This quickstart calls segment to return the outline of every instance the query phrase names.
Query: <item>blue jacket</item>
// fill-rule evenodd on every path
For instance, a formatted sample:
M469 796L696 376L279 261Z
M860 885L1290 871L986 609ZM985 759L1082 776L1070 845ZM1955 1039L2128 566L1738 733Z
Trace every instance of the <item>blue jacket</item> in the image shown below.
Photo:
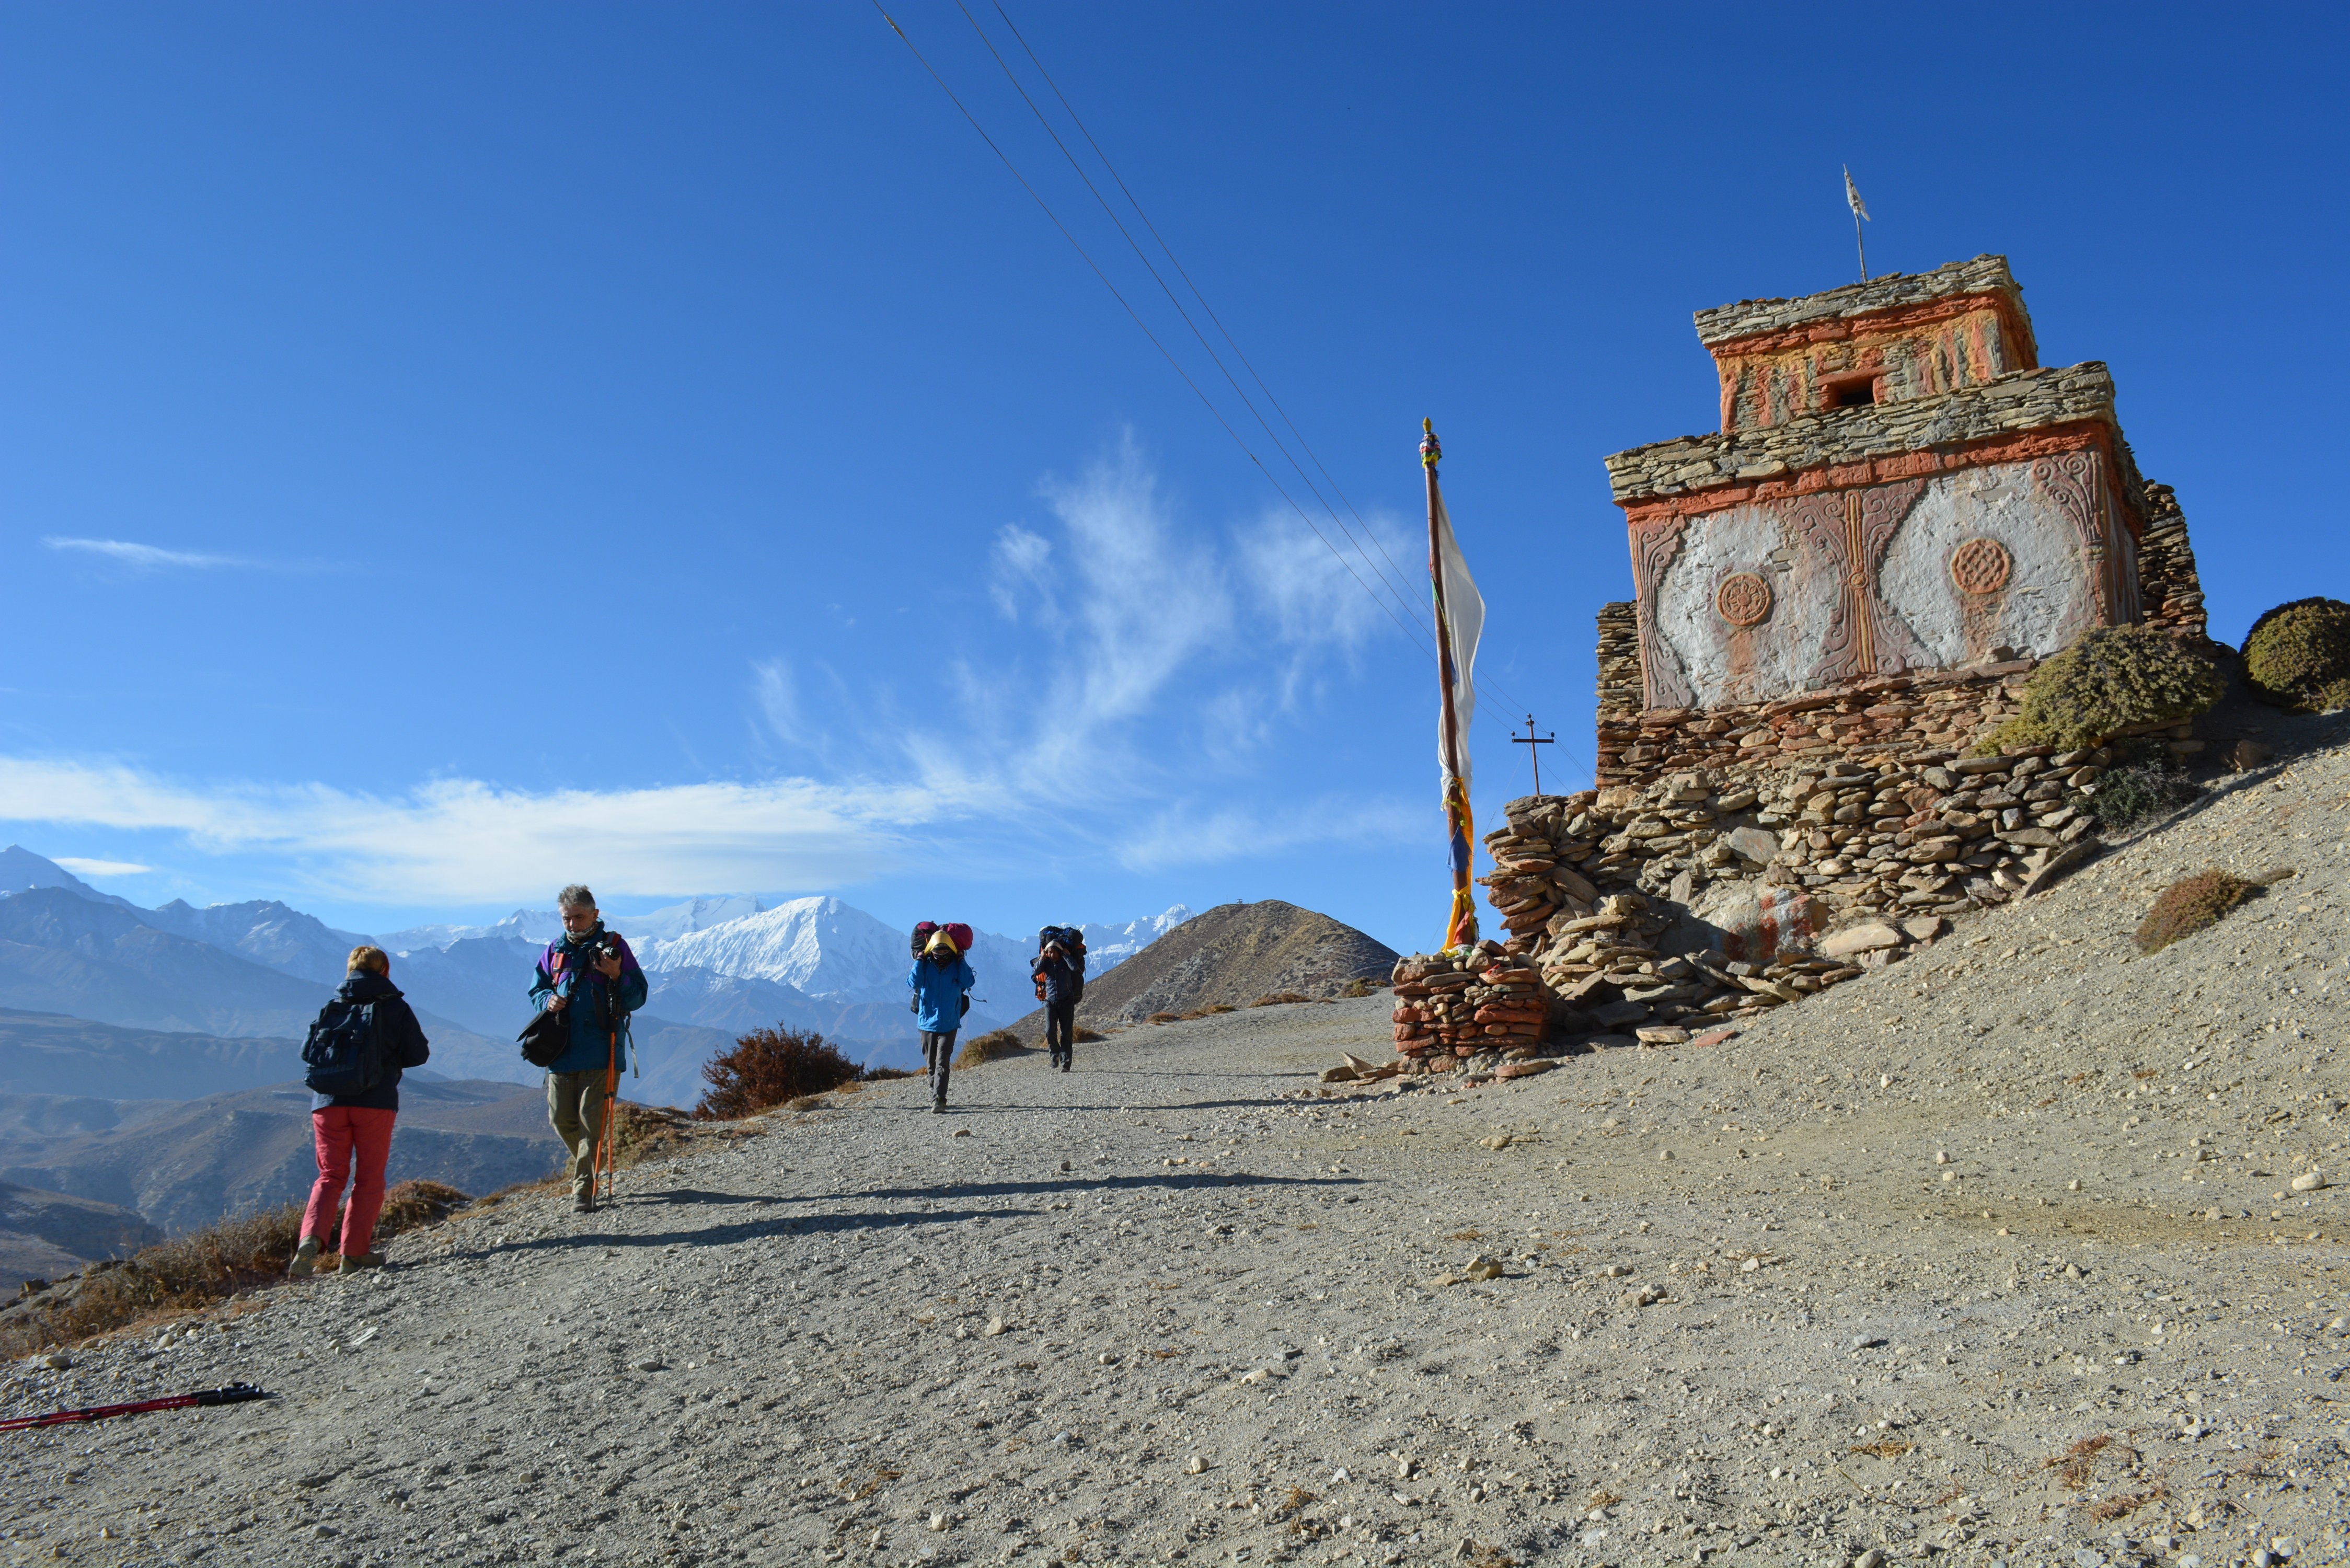
M976 977L967 961L959 956L951 968L917 959L908 978L908 985L918 999L917 1017L918 1028L924 1033L952 1033L960 1029L962 1022L962 997L975 986Z
M567 997L571 1046L548 1070L561 1075L603 1070L609 1060L624 1070L629 1064L627 1033L623 1030L615 1059L610 1036L611 1006L615 1001L623 1014L642 1007L649 993L649 982L628 944L616 933L607 933L600 923L589 932L575 937L568 932L548 944L538 965L529 998L542 1012L556 994ZM607 937L619 947L623 972L617 982L606 981L585 950Z
M336 995L344 1000L372 1003L379 1041L382 1048L385 1076L375 1086L359 1094L338 1096L313 1094L314 1112L333 1106L397 1110L399 1106L398 1086L405 1068L423 1065L429 1060L429 1044L409 1003L386 977L363 969L349 972Z

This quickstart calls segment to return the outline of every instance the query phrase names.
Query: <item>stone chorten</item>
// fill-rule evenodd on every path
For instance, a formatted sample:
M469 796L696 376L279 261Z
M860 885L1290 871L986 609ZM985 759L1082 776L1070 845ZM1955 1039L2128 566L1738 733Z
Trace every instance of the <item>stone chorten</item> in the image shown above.
M1601 612L1599 783L1640 782L1677 767L1765 758L1717 754L1780 737L1761 721L1794 699L1938 682L1981 689L1990 705L1944 703L1945 732L1912 735L1860 724L1849 740L1885 754L1956 745L2001 705L1993 692L2094 625L2151 621L2200 638L2204 610L2183 518L2168 488L2143 482L2115 414L2113 380L2103 362L2043 369L2022 294L2003 257L1986 255L1917 275L1896 275L1794 300L1748 301L1696 313L1697 332L1717 362L1721 431L1636 448L1606 459L1614 498L1627 518L1637 599Z

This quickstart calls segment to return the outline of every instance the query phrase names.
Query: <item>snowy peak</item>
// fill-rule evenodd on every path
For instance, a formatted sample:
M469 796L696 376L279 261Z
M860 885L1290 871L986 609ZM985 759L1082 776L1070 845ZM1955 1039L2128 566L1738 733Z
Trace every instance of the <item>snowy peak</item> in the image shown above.
M766 907L754 895L723 895L699 897L642 915L606 918L607 924L622 932L634 947L674 939L764 912Z
M1085 938L1088 954L1088 973L1098 973L1131 957L1192 917L1193 912L1180 903L1159 916L1140 918L1122 924L1087 923L1079 928Z
M204 942L288 973L333 986L345 976L349 950L369 939L359 934L333 929L311 916L272 899L213 905L200 910L178 899L141 915L145 922L179 936Z
M642 962L652 971L697 967L722 975L776 981L812 995L832 995L877 1000L901 993L908 960L906 935L835 898L818 897L788 901L776 907L673 938L636 944Z
M44 857L13 844L0 850L0 898L37 888L59 888L88 899L126 909L137 908L119 896L101 892Z
M394 954L429 950L445 951L456 942L484 938L515 939L540 947L562 934L560 914L554 910L518 909L504 919L490 925L430 924L387 932L376 943Z

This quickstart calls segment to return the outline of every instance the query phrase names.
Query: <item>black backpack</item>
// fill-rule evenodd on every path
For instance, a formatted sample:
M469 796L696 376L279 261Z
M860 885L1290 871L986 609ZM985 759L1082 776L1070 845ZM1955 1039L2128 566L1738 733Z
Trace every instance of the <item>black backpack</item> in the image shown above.
M328 1002L309 1029L301 1057L309 1069L305 1081L313 1093L340 1097L360 1095L381 1084L386 1075L375 1002L351 1001L339 996Z
M1064 956L1080 977L1084 975L1087 953L1082 930L1075 926L1048 926L1040 929L1038 939L1038 950L1040 955L1046 945L1056 943L1062 948Z

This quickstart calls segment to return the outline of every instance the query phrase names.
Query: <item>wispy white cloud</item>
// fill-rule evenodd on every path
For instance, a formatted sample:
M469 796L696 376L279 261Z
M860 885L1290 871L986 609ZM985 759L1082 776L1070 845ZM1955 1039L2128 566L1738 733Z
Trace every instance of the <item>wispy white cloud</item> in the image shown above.
M250 564L229 556L175 550L134 542L49 535L44 537L43 544L54 550L83 552L101 556L145 571L170 567L201 569L243 566Z
M780 657L753 663L754 696L767 724L777 738L795 744L803 739L798 696L790 664Z
M1014 524L1001 529L991 551L990 596L1006 619L1020 620L1022 605L1027 605L1037 618L1050 621L1058 612L1050 572L1052 545L1045 537Z
M663 894L723 887L839 886L880 872L903 857L909 832L966 812L967 804L947 790L907 785L831 784L800 777L754 784L713 783L609 791L520 791L474 780L444 779L399 795L370 795L316 785L192 784L126 765L0 758L0 819L182 834L202 852L262 853L290 860L314 888L352 898L390 903L493 902L536 897L580 875L583 857L619 893Z
M140 874L151 871L152 867L140 863L69 857L56 857L53 863L80 877L107 877Z
M1378 514L1369 520L1368 550L1356 551L1342 538L1318 539L1293 513L1269 510L1254 528L1240 534L1236 546L1248 594L1269 619L1269 629L1284 642L1317 650L1336 647L1351 650L1390 624L1374 592L1384 592L1381 573L1391 578L1396 574L1388 558L1403 541L1392 518Z
M42 541L49 549L99 556L137 571L233 569L270 573L307 574L344 570L343 564L319 559L273 560L168 548L132 541L55 535L46 535Z
M533 898L581 876L618 895L660 895L742 887L838 888L950 853L959 866L1022 864L1043 853L1153 870L1304 848L1367 846L1405 840L1428 826L1398 805L1336 799L1269 808L1249 803L1251 774L1333 662L1352 663L1381 635L1382 612L1295 517L1258 515L1226 532L1182 525L1130 434L1073 478L1043 484L1045 521L1001 530L992 546L988 586L999 608L1024 628L1012 658L971 659L946 650L922 673L923 700L900 705L883 685L851 686L826 666L776 657L750 664L743 693L754 754L768 735L800 753L792 776L611 790L524 790L463 777L367 794L317 784L180 779L125 763L0 757L0 820L176 835L199 854L278 862L287 880L352 901L401 905L483 904ZM254 565L113 541L50 540L140 567Z

